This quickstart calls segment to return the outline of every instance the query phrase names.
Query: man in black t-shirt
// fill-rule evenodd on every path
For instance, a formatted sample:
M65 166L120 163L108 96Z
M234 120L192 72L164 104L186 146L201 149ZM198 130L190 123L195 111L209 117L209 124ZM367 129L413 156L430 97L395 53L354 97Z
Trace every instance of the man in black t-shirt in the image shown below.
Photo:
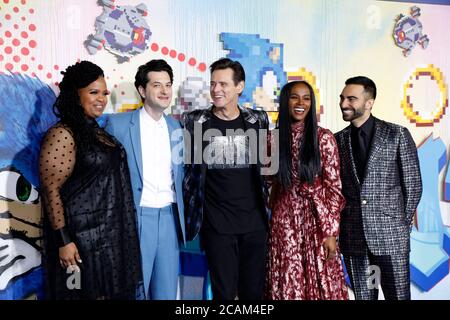
M264 135L268 130L268 120L266 112L242 108L238 104L238 99L244 88L245 82L245 72L240 63L229 59L221 59L211 64L211 96L214 104L210 109L196 110L182 115L182 124L190 135L190 139L186 139L188 156L186 162L184 183L183 181L187 239L192 240L200 232L202 245L205 251L208 262L214 299L222 300L245 299L257 300L262 298L263 292L268 220L270 213L267 204L267 188L260 173L261 164L257 156L260 154L259 145L267 143ZM200 138L194 135L202 134Z

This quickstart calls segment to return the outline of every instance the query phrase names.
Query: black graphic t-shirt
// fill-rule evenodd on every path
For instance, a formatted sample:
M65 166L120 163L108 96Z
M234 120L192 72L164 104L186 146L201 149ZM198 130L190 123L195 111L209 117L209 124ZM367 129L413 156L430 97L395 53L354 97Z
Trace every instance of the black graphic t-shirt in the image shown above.
M204 228L213 228L216 232L226 234L238 234L260 230L266 227L264 216L264 210L261 192L260 181L257 175L255 164L251 155L251 151L256 152L253 148L257 148L256 141L251 142L250 136L244 134L245 126L242 115L232 121L225 121L213 115L211 119L211 130L216 129L217 132L210 135L209 142L204 151L204 159L207 165L207 169L205 185Z

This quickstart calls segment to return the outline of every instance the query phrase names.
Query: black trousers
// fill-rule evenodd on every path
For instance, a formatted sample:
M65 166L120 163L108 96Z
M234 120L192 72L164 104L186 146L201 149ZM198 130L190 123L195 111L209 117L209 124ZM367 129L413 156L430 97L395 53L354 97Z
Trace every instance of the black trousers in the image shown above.
M239 300L261 300L263 297L263 292L265 277L265 265L267 242L267 230L265 229L243 234L219 234L212 229L208 228L202 228L201 235L201 242L206 254L210 274L213 297L214 300L234 300L237 296Z

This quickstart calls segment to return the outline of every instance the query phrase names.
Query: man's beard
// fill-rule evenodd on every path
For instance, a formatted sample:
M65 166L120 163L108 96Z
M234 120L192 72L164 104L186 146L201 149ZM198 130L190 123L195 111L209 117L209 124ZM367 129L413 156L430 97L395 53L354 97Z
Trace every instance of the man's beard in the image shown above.
M350 108L345 110L347 110L353 111L352 112L351 114L347 114L343 112L342 113L342 117L344 121L352 121L364 115L364 110L362 109L354 109Z

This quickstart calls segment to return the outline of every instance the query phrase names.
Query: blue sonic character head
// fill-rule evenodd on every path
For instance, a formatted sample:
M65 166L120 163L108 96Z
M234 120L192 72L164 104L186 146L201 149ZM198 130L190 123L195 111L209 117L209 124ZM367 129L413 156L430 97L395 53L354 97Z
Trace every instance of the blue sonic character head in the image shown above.
M240 103L247 107L261 109L267 111L278 111L278 97L281 86L286 83L286 74L283 69L283 44L272 43L267 39L260 38L260 36L256 34L226 33L220 33L220 39L223 43L224 49L229 51L226 57L234 60L239 61L245 69L246 77L245 87L239 100Z

